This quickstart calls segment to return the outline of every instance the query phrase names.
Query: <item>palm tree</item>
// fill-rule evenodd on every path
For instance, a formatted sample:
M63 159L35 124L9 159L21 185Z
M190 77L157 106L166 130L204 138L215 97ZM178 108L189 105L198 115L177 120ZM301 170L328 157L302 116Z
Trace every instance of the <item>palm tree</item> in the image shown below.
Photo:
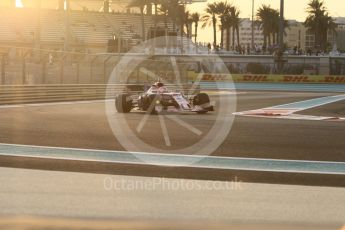
M265 5L263 4L259 9L257 12L257 22L263 31L264 37L264 47L271 46L273 41L273 45L278 43L278 38L280 23L280 14L278 10L276 9L272 9L269 5ZM285 32L285 28L289 27L288 21L284 19L284 34Z
M160 6L160 11L165 12L165 14L167 18L166 20L170 19L172 22L173 26L173 30L176 31L176 29L177 21L181 19L179 18L180 14L180 10L181 4L180 6L179 0L161 0L160 2L161 8Z
M236 7L231 7L230 12L231 19L232 23L233 33L233 48L235 45L234 46L235 38L235 33L236 31L237 41L237 46L240 47L240 40L239 29L241 22L241 20L239 16L240 14L240 10Z
M202 18L201 20L203 21L202 28L204 28L207 26L213 26L213 43L214 47L216 46L217 42L217 4L215 3L209 3L208 2L207 7L205 10L206 14L202 16Z
M278 44L279 42L278 40L279 36L280 18L280 14L278 10L274 9L272 9L270 18L271 17L272 18L271 23L271 32L273 39L273 44ZM286 31L285 30L287 28L289 28L289 23L288 21L284 19L283 27L284 27L284 35L286 35Z
M146 5L151 4L151 1L149 0L133 0L129 3L128 7L131 8L135 7L140 9L141 16L142 30L142 39L143 41L146 40L145 24L145 20L144 11Z
M162 14L164 19L165 29L167 32L168 28L168 18L169 20L168 16L169 6L166 2L166 0L160 0L160 6L158 7L158 11Z
M270 36L272 29L272 17L271 19L272 13L272 8L268 5L263 4L258 10L256 15L257 17L257 21L260 27L263 31L264 39L264 47L267 47L267 44L271 45L271 40ZM267 42L268 39L268 44Z
M304 23L305 25L309 30L309 31L313 33L315 37L315 47L320 47L321 50L325 50L327 46L327 37L328 31L335 31L335 25L334 20L330 17L326 7L325 6L324 2L319 0L311 0L308 5L307 10L308 15Z
M223 28L224 29L227 36L226 35L226 40L225 44L226 44L225 46L226 50L230 50L230 36L231 36L230 32L233 25L233 21L230 13L228 12L229 13L224 16L222 24Z
M277 44L278 40L279 29L280 23L280 14L278 10L276 10L272 9L271 12L270 19L271 17L271 31L273 44Z
M191 36L191 33L190 28L192 27L190 27L192 23L192 20L191 15L189 11L186 11L181 13L184 14L184 23L186 27L186 32L188 40Z
M181 49L181 53L185 52L184 51L183 43L184 29L185 25L188 24L189 16L188 17L189 13L190 12L186 11L186 8L184 4L178 4L176 8L175 6L174 13L176 18L175 19L176 23L179 25L180 29L180 37L181 37L180 41ZM188 35L189 27L187 30L187 37ZM176 0L172 0L174 1Z
M154 7L155 14L154 15L154 37L156 37L157 31L158 15L158 6L159 0L152 0L151 2L153 3Z
M194 13L191 15L191 19L194 24L195 28L194 26L195 30L194 28L195 32L194 37L194 42L197 43L198 27L200 19L200 14L196 12L197 13Z
M225 27L226 19L231 8L231 5L226 2L228 1L223 1L215 3L216 4L217 12L218 17L219 15L220 22L220 26L221 36L221 48L223 48L223 39Z

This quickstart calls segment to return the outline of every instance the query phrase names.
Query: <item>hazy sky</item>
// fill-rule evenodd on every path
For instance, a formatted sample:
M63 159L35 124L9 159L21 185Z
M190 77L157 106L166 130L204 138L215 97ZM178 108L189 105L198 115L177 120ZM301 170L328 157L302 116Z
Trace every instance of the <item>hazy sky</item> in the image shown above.
M296 19L303 22L306 16L305 10L307 5L310 0L285 0L285 17L288 19ZM324 0L324 1L332 17L345 17L345 0ZM251 17L252 0L227 0L234 5L238 6L241 12L241 18L247 18ZM255 9L259 8L263 4L268 4L277 9L279 8L280 2L279 0L255 0ZM190 11L194 12L197 11L201 12L206 8L207 3L196 3L190 6ZM200 41L211 41L212 37L209 30L200 31ZM208 2L216 2L220 0L208 0Z

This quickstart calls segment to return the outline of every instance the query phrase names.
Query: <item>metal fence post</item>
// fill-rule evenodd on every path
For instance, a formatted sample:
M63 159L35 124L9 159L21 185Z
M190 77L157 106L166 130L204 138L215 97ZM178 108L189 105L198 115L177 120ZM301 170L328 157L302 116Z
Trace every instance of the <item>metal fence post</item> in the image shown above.
M26 83L26 79L27 81L26 76L26 57L29 52L24 52L26 53L22 54L22 82L24 86Z
M47 82L46 67L46 62L44 59L42 62L42 82L43 84L47 84L48 80Z
M78 61L77 64L77 84L80 84L80 61Z
M47 83L47 79L45 78L47 78L46 73L47 72L46 67L46 57L50 56L49 55L49 54L45 55L44 55L40 57L39 63L43 63L41 65L41 73L42 71L41 81L43 84Z
M104 74L104 78L103 81L104 79L104 84L108 83L107 82L107 70L106 72L107 68L107 62L113 57L111 56L107 57L104 61L104 65L103 67L104 69L103 70Z
M63 84L63 80L64 68L64 62L62 59L60 62L60 84Z
M98 57L96 56L91 60L90 69L90 84L94 83L93 82L93 63L95 62Z
M22 61L22 84L25 85L26 83L26 65L25 56L23 56Z
M5 83L5 55L3 54L1 58L1 84L4 85L5 85L6 81Z
M65 59L65 55L62 55L61 61L60 64L61 64L60 69L61 67L60 72L60 84L64 84L64 69Z
M80 84L81 81L80 76L80 67L82 60L85 56L84 54L80 54L78 58L76 59L77 65L77 71L76 75L77 75L76 83L79 84Z

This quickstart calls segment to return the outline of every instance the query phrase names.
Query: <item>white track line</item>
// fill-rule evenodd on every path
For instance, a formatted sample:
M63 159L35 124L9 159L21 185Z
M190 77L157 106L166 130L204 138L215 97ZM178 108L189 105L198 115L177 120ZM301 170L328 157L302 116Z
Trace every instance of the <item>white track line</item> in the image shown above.
M345 163L341 162L292 160L265 159L209 156L187 155L152 153L135 153L115 151L92 150L90 149L83 150L79 149L47 147L7 144L0 144L0 156L28 157L31 158L54 159L76 161L103 162L124 164L137 165L143 165L170 166L196 168L222 169L227 170L261 171L266 172L280 172L293 173L312 174L335 175L345 175ZM189 165L183 164L189 158L196 158L195 164ZM149 161L143 161L138 159L136 155L140 155L140 159L146 158ZM150 160L155 160L151 164Z
M232 113L235 115L251 117L271 118L280 119L304 120L309 120L328 121L338 119L338 121L343 121L345 118L339 117L312 116L312 115L308 116L304 115L295 115L295 113L309 109L333 103L340 101L345 100L345 93L340 95L330 96L318 98L302 101L285 104L259 109Z
M168 130L166 126L164 116L160 115L158 115L162 131L166 146L171 146L171 143L170 138L168 132Z
M90 152L107 152L137 154L148 155L163 156L167 156L167 154L163 153L159 153L137 152L133 152L109 150L91 149L80 148L60 147L45 146L37 145L12 144L4 143L0 143L0 147L3 146L11 146L15 147L17 146L21 147L36 148L48 149L52 150L56 149L61 150L71 150ZM214 156L207 156L207 158L222 159L232 159L247 160L247 159L260 161L261 160L265 161L267 160L271 161L286 162L295 162L314 163L332 163L336 164L344 162L328 161L320 161L298 160L279 159L265 158L258 158L236 157ZM195 157L197 158L204 157L206 156L195 155L191 155L177 154L169 153L168 156L178 156Z

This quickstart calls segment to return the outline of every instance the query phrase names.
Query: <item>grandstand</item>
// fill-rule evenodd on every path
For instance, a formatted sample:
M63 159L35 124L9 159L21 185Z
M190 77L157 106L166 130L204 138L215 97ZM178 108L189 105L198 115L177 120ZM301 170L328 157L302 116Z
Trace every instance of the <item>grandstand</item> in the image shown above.
M88 52L89 53L106 52L109 40L116 38L121 39L128 49L137 44L141 41L143 37L141 25L141 17L139 12L135 8L131 9L127 7L130 0L118 0L108 1L109 5L109 11L104 13L104 1L96 0L35 0L0 0L0 46L33 47L46 49L76 51ZM147 10L144 18L145 24L145 31L147 32L154 27L156 18ZM164 20L158 17L157 27L168 31L172 31L172 27L171 23L165 23ZM185 0L184 3L189 3L194 2L189 0Z

